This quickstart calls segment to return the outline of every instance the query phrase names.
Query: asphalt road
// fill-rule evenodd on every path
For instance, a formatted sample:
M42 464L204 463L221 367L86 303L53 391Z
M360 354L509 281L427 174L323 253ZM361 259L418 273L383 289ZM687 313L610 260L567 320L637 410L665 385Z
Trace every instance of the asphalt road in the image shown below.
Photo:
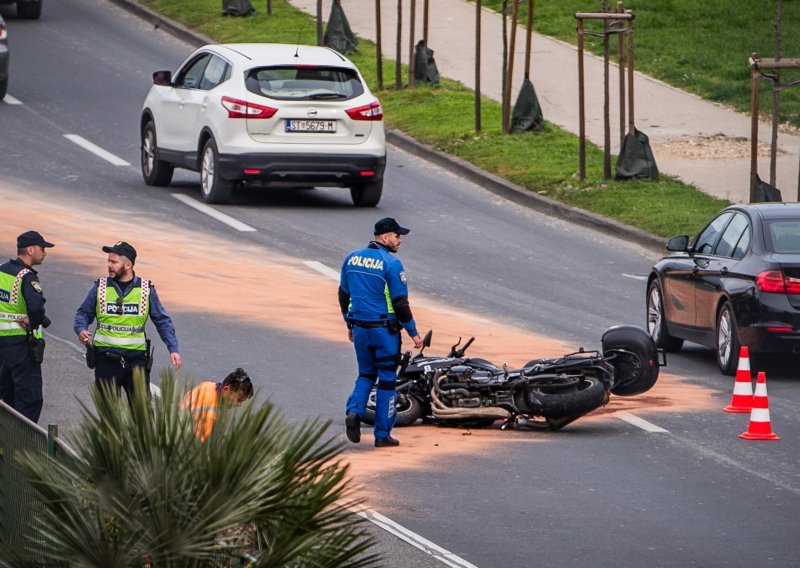
M658 253L518 206L391 147L384 198L377 210L353 209L347 190L327 189L300 192L249 190L238 193L234 204L216 208L256 230L242 233L187 206L171 194L198 197L198 174L180 172L170 189L145 187L138 170L138 116L154 69L175 69L192 48L110 4L93 0L49 2L40 21L17 20L6 6L12 54L10 96L22 104L0 104L0 198L1 240L9 251L21 223L58 243L79 243L74 250L55 247L40 271L54 325L48 331L46 402L42 423L59 423L66 434L78 422L79 401L86 401L90 379L71 331L73 312L105 265L100 246L124 237L139 246L141 271L165 275L155 281L178 329L187 370L199 377L218 377L241 365L255 376L260 398L269 397L293 420L315 415L334 421L333 434L339 436L342 409L355 372L352 353L338 332L327 333L325 303L335 304L335 282L303 266L308 260L336 270L346 252L367 242L375 219L389 214L413 229L401 249L414 299L447 308L479 341L511 332L552 338L570 346L598 347L601 331L614 324L644 323L644 277ZM377 452L365 445L347 452L375 510L475 566L793 566L798 560L796 511L800 502L796 368L780 361L769 369L770 411L780 442L745 442L737 437L747 426L747 417L719 411L730 399L731 379L718 374L709 350L691 345L669 359L668 375L633 407L614 400L605 411L556 433L446 430L420 426L396 431L403 444L397 453ZM283 274L324 293L322 300L312 295L285 318L264 314L262 295L279 308L286 289L275 287L264 265ZM381 530L387 566L433 566L441 563ZM116 166L74 143L67 135L82 137L128 163ZM666 431L651 432L619 418L626 410ZM234 299L215 296L216 285L231 280ZM22 222L14 208L22 203L31 214ZM96 236L94 244L81 260L82 242ZM161 345L156 367L168 361Z

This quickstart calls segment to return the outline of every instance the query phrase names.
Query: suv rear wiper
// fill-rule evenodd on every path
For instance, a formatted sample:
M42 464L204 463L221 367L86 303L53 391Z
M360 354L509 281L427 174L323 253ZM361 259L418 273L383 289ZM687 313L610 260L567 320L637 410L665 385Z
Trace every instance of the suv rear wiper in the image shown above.
M340 93L328 92L326 93L321 93L312 94L308 97L313 100L324 99L333 99L346 98L346 95Z

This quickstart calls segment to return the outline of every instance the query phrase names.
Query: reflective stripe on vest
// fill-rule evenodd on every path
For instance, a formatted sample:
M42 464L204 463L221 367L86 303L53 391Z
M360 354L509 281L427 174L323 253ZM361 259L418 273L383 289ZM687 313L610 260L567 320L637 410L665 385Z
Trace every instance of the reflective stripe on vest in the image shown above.
M31 271L25 267L15 276L0 271L0 337L23 336L27 333L17 321L19 318L27 316L27 307L25 299L21 291L23 277ZM34 330L34 336L42 338L41 328Z
M115 287L108 287L106 278L101 278L98 282L96 311L98 324L93 339L93 344L97 347L109 347L142 351L146 350L146 337L144 332L149 312L149 299L150 285L148 280L140 279L140 285L132 287L126 296L118 303L119 295Z

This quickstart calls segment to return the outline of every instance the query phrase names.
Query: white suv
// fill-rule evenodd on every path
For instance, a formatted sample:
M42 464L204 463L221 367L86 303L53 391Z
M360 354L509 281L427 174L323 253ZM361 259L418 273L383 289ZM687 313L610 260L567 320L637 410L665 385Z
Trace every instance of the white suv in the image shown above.
M353 203L358 206L376 206L381 198L386 157L385 136L381 106L352 62L332 49L305 45L261 44L221 44L204 46L192 54L173 76L170 71L158 71L153 74L154 84L146 97L141 117L141 166L144 180L148 185L165 186L170 183L175 167L200 171L203 200L209 203L227 203L235 185L245 182L269 186L309 187L314 186L349 186Z

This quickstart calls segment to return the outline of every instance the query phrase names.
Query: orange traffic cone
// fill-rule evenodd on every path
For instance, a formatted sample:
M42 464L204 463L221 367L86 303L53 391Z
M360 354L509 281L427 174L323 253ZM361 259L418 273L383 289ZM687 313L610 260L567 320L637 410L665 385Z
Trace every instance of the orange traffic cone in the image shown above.
M737 369L731 403L723 409L728 412L739 413L750 412L753 404L753 393L752 380L749 357L749 351L747 346L742 346L740 350L739 364Z
M758 374L755 392L753 399L753 406L748 430L740 435L741 438L752 440L778 440L780 439L771 429L766 382L766 377L764 372L759 372Z

